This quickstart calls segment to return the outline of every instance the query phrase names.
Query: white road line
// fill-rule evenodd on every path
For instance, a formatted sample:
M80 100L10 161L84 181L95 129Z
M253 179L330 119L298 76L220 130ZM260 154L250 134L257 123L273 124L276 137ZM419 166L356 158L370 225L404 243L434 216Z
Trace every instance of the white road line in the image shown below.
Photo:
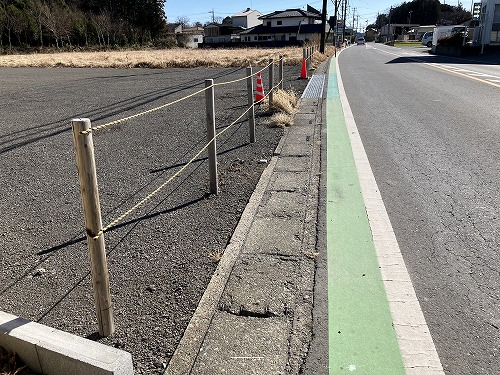
M442 366L407 270L395 235L363 145L351 110L344 90L339 67L337 73L339 92L359 179L372 232L373 239L384 284L405 368L408 375L419 375L444 374Z

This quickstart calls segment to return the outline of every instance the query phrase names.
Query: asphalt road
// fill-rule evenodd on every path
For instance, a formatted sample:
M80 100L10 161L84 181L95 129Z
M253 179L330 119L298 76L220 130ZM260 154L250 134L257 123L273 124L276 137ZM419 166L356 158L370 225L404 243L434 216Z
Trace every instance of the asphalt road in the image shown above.
M386 206L413 283L446 374L495 374L500 367L500 258L500 220L499 216L500 198L500 108L497 101L500 96L500 67L498 59L483 63L467 59L457 59L428 55L425 48L407 49L388 47L370 43L366 46L354 46L342 52L339 58L339 65L348 99L372 168Z
M98 338L81 203L70 122L71 118L88 117L97 125L128 116L175 100L203 88L205 78L214 78L216 83L245 77L245 69L209 69L205 68L153 70L147 69L0 69L0 238L0 307L3 311L132 352L136 374L161 373L174 351L215 269L217 257L225 247L265 166L261 159L269 160L282 134L282 130L261 125L265 116L259 117L255 144L249 144L248 125L244 118L218 139L220 195L210 195L206 157L203 153L194 164L143 207L105 234L116 328L116 333L107 339ZM94 139L103 221L105 226L159 186L206 144L205 106L203 94L176 105L95 133ZM245 81L216 88L216 116L219 132L246 109L246 85ZM297 80L300 67L285 67L285 88L292 86L300 93L307 82ZM268 87L266 72L263 76L266 91Z

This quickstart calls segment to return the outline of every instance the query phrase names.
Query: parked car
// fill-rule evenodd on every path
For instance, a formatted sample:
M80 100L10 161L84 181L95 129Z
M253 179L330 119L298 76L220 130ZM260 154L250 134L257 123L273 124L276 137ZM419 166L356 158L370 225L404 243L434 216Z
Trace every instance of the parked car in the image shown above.
M365 39L362 37L361 37L357 39L357 45L365 45Z
M421 44L426 46L430 48L431 46L432 48L433 32L434 31L430 31L425 33L424 34L422 38Z

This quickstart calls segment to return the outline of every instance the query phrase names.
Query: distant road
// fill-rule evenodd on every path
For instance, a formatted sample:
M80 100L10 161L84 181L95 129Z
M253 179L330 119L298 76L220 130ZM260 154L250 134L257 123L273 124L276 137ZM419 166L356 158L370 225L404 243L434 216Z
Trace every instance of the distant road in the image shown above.
M426 48L395 48L371 43L365 46L354 46L342 52L339 58L339 66L346 92L371 165L386 206L406 263L443 366L447 374L496 374L500 367L500 254L500 106L500 66L498 61L479 62L474 58L460 59L429 55Z

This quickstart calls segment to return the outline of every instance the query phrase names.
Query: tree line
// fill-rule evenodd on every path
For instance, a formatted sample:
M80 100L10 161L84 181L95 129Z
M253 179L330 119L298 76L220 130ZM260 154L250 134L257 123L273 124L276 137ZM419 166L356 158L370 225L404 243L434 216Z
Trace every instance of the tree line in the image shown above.
M404 2L399 6L391 8L388 13L379 14L375 24L367 26L369 27L379 29L388 23L401 24L439 25L450 24L459 24L472 18L471 12L465 10L460 2L455 6L443 4L438 0L414 0L410 2Z
M60 48L66 46L125 46L138 44L142 45L156 42L162 37L166 23L164 11L165 0L0 0L0 49L11 49L15 47L53 47Z

